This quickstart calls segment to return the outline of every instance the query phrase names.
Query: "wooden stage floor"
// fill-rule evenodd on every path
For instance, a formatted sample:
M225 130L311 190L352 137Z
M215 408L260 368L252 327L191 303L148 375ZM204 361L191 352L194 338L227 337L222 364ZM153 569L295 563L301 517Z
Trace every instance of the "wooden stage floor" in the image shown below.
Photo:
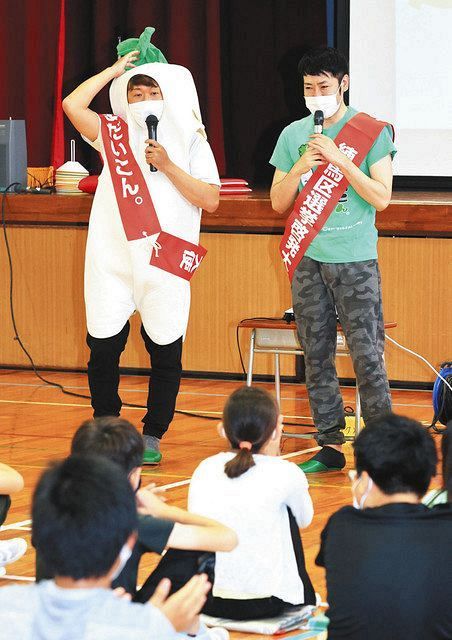
M15 496L4 527L0 534L0 539L22 536L30 543L30 507L31 497L37 478L50 460L60 459L68 454L72 436L81 422L91 417L91 408L87 399L63 395L60 390L43 384L32 372L0 370L0 461L17 469L25 478L25 489ZM187 486L192 473L201 460L225 448L216 431L216 421L177 414L171 427L162 444L163 460L160 466L143 469L143 485L152 482L166 486L168 503L186 507ZM346 472L353 467L352 445L348 442L345 446L347 465L343 472L310 475L309 479L315 512L313 523L302 534L307 566L317 592L326 600L324 571L314 564L319 545L320 533L327 519L336 509L351 502L350 485ZM219 418L227 396L242 383L238 382L187 379L182 382L177 407L181 411L198 412ZM393 391L394 411L429 423L432 415L431 391ZM298 384L282 384L282 410L287 422L311 422L305 387ZM146 402L147 378L143 376L123 376L121 380L121 394L124 402L142 404ZM309 456L307 450L317 446L313 439L284 438L281 452L295 462L301 462ZM86 375L45 372L44 377L64 385L68 390L83 394L89 394ZM30 544L26 556L7 568L9 575L27 580L34 579L34 552ZM138 427L143 413L142 409L124 408L122 415ZM155 566L159 556L150 553L140 569L140 581ZM354 407L354 388L344 388L343 393L345 404ZM231 634L231 638L265 638L255 635ZM309 428L288 426L287 430L309 433ZM11 583L11 579L0 579L0 587ZM271 391L273 385L261 384ZM431 486L438 486L438 481L434 480Z

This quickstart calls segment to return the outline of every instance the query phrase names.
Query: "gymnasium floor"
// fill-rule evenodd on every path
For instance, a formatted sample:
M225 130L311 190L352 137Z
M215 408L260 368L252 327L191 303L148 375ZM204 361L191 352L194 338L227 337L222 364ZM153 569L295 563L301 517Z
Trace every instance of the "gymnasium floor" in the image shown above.
M31 372L0 370L0 461L17 469L25 478L25 489L15 496L6 521L0 532L0 539L22 536L30 543L30 508L31 496L37 479L49 461L62 458L68 454L72 436L80 423L91 417L90 400L64 395L59 389L45 385ZM162 445L163 461L158 467L144 467L143 484L153 482L165 487L168 503L186 507L187 487L192 473L201 460L224 449L224 441L217 435L216 426L227 396L242 383L210 380L183 379L177 405L178 410L199 413L216 418L212 421L178 413ZM345 446L347 465L345 471L310 475L309 480L315 513L313 523L302 534L307 566L317 592L326 600L324 571L313 563L319 547L320 534L330 514L342 506L350 503L350 484L346 472L353 467L352 445L349 441ZM432 415L431 392L397 390L392 393L394 411L429 423ZM297 384L282 384L282 411L287 422L311 422L305 387ZM123 402L142 404L146 403L147 378L143 376L122 376L120 390ZM0 578L0 587L15 581L29 581L34 579L34 552L30 544L24 558L7 568L7 578ZM312 438L305 439L283 438L282 454L297 463L305 460L317 444ZM77 393L88 394L87 381L85 374L73 374L46 372L43 376ZM123 407L122 416L139 427L143 409ZM158 556L150 554L139 569L141 581L158 562ZM345 405L354 406L354 388L344 388L343 393ZM306 427L287 426L287 430L305 433L313 430ZM266 638L258 635L231 634L231 638ZM272 385L262 383L263 387L272 390ZM438 481L434 480L431 486L438 486Z

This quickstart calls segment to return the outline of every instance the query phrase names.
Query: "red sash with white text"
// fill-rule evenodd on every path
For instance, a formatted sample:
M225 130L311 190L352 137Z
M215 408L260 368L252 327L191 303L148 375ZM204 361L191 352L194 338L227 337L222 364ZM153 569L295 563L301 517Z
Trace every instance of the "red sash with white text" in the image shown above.
M293 210L286 223L284 234L279 247L281 256L291 281L296 268L312 241L322 228L350 183L337 167L330 163L323 168L319 166L298 195ZM352 160L355 165L360 166L379 134L388 123L379 121L364 113L358 113L347 122L335 138L336 145L342 153Z
M207 252L204 247L190 243L175 236L162 231L159 236L153 253L151 259L150 264L180 277L189 281L199 266Z
M154 266L189 281L207 252L201 245L196 245L162 230L146 181L130 147L127 123L117 115L101 115L101 132L108 164L115 194L124 230L128 241L136 240L159 233L150 262Z

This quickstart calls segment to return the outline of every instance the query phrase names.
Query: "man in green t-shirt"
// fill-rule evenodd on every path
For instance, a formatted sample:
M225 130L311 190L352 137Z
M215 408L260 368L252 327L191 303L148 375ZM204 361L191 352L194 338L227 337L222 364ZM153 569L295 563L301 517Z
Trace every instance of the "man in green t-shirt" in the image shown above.
M344 95L349 86L348 64L340 52L332 48L322 48L308 53L300 60L299 69L303 82L305 101L311 115L291 124L282 131L270 160L275 169L270 195L273 209L281 213L291 209L298 194L317 167L329 163L337 166L350 184L322 229L312 241L296 269L292 281L293 307L300 340L305 354L306 382L312 415L318 432L316 439L322 448L314 457L299 466L307 473L343 469L346 459L341 451L344 440L345 415L335 365L337 318L342 325L350 351L361 398L363 417L367 421L391 410L391 398L383 359L384 335L380 281L377 257L377 231L375 227L375 211L385 209L390 202L392 187L392 158L396 152L389 127L384 128L359 167L337 148L334 139L342 128L358 111L344 104ZM319 109L324 113L323 133L314 134L313 113Z

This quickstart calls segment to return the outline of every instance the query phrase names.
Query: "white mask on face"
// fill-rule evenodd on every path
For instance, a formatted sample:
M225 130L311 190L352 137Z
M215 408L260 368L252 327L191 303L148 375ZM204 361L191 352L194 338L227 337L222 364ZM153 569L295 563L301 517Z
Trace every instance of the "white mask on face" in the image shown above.
M119 559L119 563L112 576L112 582L119 576L123 569L125 565L131 556L132 554L132 550L127 543L122 547L118 557Z
M355 495L355 489L361 480L361 478L356 481L352 487L353 501L353 505L356 509L363 510L365 502L368 497L371 490L373 486L373 480L369 477L368 481L368 485L365 491L361 497L359 501L357 499Z
M155 115L159 121L160 120L163 112L164 102L163 100L146 100L128 104L129 108L132 115L137 124L142 127L146 127L146 118L150 115Z
M340 106L341 100L337 104L336 97L341 88L342 84L340 84L336 93L331 95L309 96L304 97L306 105L310 112L313 114L318 110L322 110L325 118L329 118L333 116L338 110Z

